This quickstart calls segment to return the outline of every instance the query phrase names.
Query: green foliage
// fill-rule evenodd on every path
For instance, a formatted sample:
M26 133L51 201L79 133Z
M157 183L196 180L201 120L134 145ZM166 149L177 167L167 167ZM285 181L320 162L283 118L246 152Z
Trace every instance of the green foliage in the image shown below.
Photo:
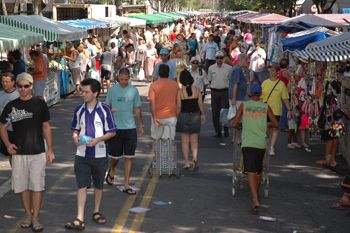
M294 7L296 0L278 0L280 1L272 0L220 0L220 5L224 6L225 10L233 11L242 10L251 10L258 11L263 9L279 11L286 11Z

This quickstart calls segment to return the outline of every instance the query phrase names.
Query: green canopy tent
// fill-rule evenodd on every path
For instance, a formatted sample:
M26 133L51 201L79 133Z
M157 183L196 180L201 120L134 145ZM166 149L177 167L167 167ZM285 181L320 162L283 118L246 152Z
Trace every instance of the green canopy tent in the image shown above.
M25 47L31 46L44 41L44 36L41 34L36 33L28 31L17 29L8 25L0 24L0 32L1 30L0 39L0 52L12 51L18 49Z
M131 15L127 17L134 18L142 19L146 20L146 24L158 24L169 23L175 21L170 17L168 17L157 14L140 14L136 15Z
M87 31L82 29L78 29L74 27L58 22L42 16L34 15L11 15L9 16L0 16L0 23L2 23L20 29L37 33L44 35L46 41L52 42L57 41L63 42L64 41L68 41L79 40L83 38L88 36Z
M159 15L171 18L175 21L180 19L184 19L184 17L170 13L161 12L156 15Z

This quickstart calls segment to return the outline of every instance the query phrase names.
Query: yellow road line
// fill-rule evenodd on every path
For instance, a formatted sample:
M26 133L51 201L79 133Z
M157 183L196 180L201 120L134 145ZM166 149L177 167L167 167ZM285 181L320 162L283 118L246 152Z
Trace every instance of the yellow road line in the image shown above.
M132 196L128 197L121 210L119 216L118 216L114 225L111 232L114 233L119 233L123 232L123 229L129 215L129 209L132 208L135 202L136 198L137 195ZM152 155L148 160L146 164L143 168L141 175L137 181L135 185L136 187L140 188L144 180L153 159Z
M141 202L140 207L147 208L148 208L149 205L151 200L156 186L159 179L159 177L158 176L154 176L149 183L146 191ZM134 220L129 232L131 233L135 233L139 231L141 227L142 223L144 219L145 214L139 214L135 216Z

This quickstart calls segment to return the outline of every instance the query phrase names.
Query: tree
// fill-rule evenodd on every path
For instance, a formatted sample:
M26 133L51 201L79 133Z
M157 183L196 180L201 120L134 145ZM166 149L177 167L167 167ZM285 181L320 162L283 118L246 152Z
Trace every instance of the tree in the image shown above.
M2 12L4 16L5 16L9 15L7 14L7 10L5 0L1 0L2 6Z
M14 5L13 14L19 14L20 10L19 7L20 9L20 0L15 0Z
M319 13L330 13L332 10L333 5L335 4L337 0L313 0L313 2L316 6L318 14Z

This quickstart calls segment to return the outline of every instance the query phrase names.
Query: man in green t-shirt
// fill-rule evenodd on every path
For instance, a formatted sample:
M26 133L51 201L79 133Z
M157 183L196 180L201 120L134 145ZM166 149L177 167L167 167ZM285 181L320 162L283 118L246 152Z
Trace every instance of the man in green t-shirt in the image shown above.
M239 108L237 114L233 120L233 127L237 127L242 119L242 147L244 171L247 175L248 183L251 194L253 206L251 210L252 214L256 214L260 205L258 196L259 192L261 174L263 169L263 161L266 147L267 117L269 118L273 127L278 128L278 122L272 111L268 105L260 101L260 97L262 92L262 88L259 84L255 83L251 85L250 91L251 95L251 100L242 103Z

